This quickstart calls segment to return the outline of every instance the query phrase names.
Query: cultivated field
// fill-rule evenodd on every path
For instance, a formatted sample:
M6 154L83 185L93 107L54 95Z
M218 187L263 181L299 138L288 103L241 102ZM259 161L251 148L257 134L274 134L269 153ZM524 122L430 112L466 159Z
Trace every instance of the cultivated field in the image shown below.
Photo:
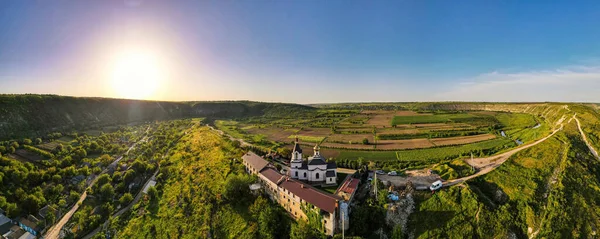
M496 138L496 136L491 134L480 134L482 135L464 136L460 137L444 138L439 138L431 139L432 143L438 146L455 145L472 143Z
M423 113L414 111L372 110L345 110L321 108L315 112L293 117L257 118L236 121L230 120L217 120L214 125L232 136L262 147L273 149L284 146L291 149L293 140L297 136L302 144L306 155L311 155L314 144L320 143L322 154L329 158L355 160L359 158L380 162L409 162L413 165L439 162L472 153L485 155L516 146L514 141L518 140L527 142L545 136L551 127L544 125L533 128L540 120L530 114L516 113L476 111L470 112L451 112L439 111ZM501 136L501 131L505 131L506 137Z

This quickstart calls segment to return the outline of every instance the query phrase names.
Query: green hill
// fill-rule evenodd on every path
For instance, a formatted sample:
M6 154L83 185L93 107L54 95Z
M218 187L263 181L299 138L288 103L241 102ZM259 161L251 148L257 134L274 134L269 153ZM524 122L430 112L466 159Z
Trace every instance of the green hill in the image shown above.
M270 103L243 101L187 102L170 102L81 97L74 97L51 95L0 95L0 139L18 138L23 137L42 136L50 132L96 128L105 126L145 121L162 120L189 117L218 117L231 118L253 116L269 116L288 115L298 112L311 111L312 107L294 104Z

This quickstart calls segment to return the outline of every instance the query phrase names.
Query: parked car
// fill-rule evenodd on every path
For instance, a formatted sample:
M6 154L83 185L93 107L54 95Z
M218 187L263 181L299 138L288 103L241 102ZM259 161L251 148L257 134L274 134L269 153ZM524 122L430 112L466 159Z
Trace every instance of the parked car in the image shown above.
M392 171L387 174L390 176L396 176L399 174L395 171Z
M431 191L435 191L441 188L442 188L443 184L441 180L438 180L431 184L430 189Z
M380 175L384 175L386 173L382 170L376 170L375 173Z

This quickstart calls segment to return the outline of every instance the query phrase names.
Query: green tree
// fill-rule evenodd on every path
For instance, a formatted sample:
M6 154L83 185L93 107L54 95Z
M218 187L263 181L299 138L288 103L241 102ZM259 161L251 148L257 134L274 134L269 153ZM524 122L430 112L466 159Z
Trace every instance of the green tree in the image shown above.
M31 145L32 144L32 140L27 138L23 140L23 144L26 145Z
M35 142L36 145L38 145L42 143L43 142L41 138L36 138L34 142Z
M292 153L291 149L283 147L281 148L279 148L278 151L279 154L285 157L290 157Z
M0 196L0 208L4 208L7 203L6 198L4 196Z
M112 158L108 154L104 154L99 157L99 160L103 166L107 166L112 162Z
M77 202L79 199L81 195L78 192L74 191L70 191L69 197L68 198L71 203Z
M158 199L158 193L157 189L153 186L151 186L150 188L149 186L148 192L147 190L149 197L150 195L150 200L154 200Z
M55 214L51 211L49 210L47 214L45 216L46 223L50 225L53 224L54 224L56 218Z
M136 175L134 171L132 170L127 170L123 176L123 182L127 185L129 185L135 179Z
M240 202L247 202L250 200L244 200L251 196L249 186L252 182L251 177L246 174L239 175L237 174L231 174L227 179L225 185L225 191L223 195L225 199L235 203Z
M61 153L63 150L63 146L62 144L58 144L54 149L52 152L52 153L57 154Z
M115 192L113 186L109 183L105 183L100 189L99 193L102 200L103 201L111 201L113 198L115 194Z
M80 159L85 157L87 156L87 152L82 148L79 148L75 150L74 155L77 156L75 157Z
M146 173L148 166L147 164L139 160L135 160L131 167L137 174L142 174Z
M18 208L16 203L7 203L5 208L6 214L9 218L14 218L18 216L21 212L21 211L19 207Z
M119 200L120 203L122 207L124 207L126 206L133 201L133 197L131 193L125 193Z
M101 175L97 178L96 185L104 185L104 184L112 182L111 177L107 174L106 173Z
M362 141L362 142L364 145L368 145L369 144L369 140L366 138L365 137Z
M60 183L62 180L62 179L61 175L57 174L56 174L52 176L52 181L56 183Z
M109 216L114 212L114 208L112 204L113 203L107 202L100 207L100 214L105 218Z
M325 238L324 235L317 232L312 228L306 220L302 219L297 221L297 223L292 224L291 230L290 233L290 239L308 239L321 238Z
M16 150L15 147L11 146L8 148L8 153L12 153L10 154L15 153Z
M24 210L25 208L26 213L33 214L37 213L41 207L42 207L45 202L45 199L32 194L25 196L25 200L22 202L22 206Z
M59 208L60 207L64 207L63 208L67 206L67 204L66 200L62 199L60 199L58 203Z

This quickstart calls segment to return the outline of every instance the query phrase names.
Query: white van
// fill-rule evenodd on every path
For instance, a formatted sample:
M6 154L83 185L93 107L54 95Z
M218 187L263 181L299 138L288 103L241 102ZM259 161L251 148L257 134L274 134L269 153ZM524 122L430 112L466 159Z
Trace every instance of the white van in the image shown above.
M443 184L441 180L440 180L433 182L430 187L431 192L432 191L435 191L439 189L443 186Z

